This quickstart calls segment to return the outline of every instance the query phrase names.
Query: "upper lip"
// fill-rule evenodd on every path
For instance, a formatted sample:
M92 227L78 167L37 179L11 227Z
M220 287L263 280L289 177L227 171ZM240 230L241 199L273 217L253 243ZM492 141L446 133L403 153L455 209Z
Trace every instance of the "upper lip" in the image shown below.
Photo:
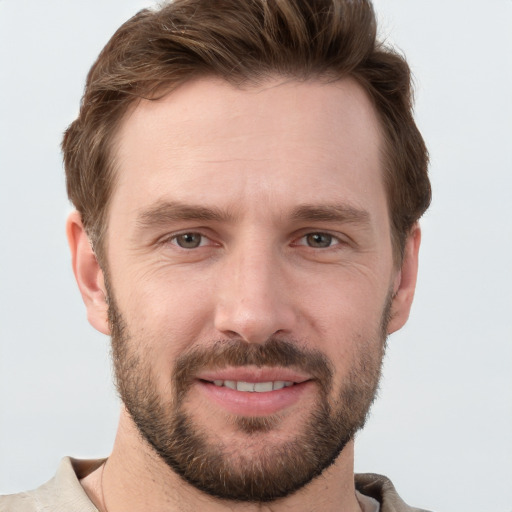
M228 367L220 369L200 371L197 375L197 379L211 382L218 381L240 381L253 383L264 382L284 381L297 383L301 383L311 379L311 376L303 373L292 368L276 367Z

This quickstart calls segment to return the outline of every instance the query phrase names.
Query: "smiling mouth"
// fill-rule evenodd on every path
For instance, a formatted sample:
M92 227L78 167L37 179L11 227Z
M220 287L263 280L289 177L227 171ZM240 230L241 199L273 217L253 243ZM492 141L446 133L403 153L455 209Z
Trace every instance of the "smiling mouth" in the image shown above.
M278 381L256 382L252 382L228 380L215 380L213 381L203 381L205 382L213 384L218 387L225 387L233 390L247 392L254 392L259 393L275 391L296 385L291 381Z
M239 417L264 417L275 414L296 404L314 392L313 380L297 373L292 371L265 371L266 375L254 375L255 372L240 370L220 371L215 375L202 375L196 381L199 385L198 389L207 397L208 402L214 402L230 414Z

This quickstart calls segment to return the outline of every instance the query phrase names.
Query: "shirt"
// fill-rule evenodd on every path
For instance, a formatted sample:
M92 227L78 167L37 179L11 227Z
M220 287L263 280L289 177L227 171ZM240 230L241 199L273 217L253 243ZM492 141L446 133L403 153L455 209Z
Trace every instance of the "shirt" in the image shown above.
M105 459L93 460L81 460L65 457L61 462L55 476L46 483L34 490L0 497L0 512L99 512L90 500L81 485L80 480L102 465ZM399 496L390 480L383 476L374 474L355 474L355 481L358 500L363 508L364 512L428 512L426 511L408 506Z

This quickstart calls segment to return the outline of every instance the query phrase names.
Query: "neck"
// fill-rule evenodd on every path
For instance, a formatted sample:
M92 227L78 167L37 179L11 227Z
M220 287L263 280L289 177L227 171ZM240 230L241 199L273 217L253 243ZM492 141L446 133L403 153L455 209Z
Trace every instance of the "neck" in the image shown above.
M231 502L214 498L206 494L187 483L164 463L148 444L143 440L128 414L123 409L113 451L106 466L101 467L81 481L85 490L100 512L137 512L148 510L159 512L186 512L198 510L206 510L213 512L237 511L244 512L260 512L273 510L273 512L322 510L326 512L343 511L360 511L355 494L353 468L353 441L346 446L334 464L324 471L320 476L292 495L267 504Z

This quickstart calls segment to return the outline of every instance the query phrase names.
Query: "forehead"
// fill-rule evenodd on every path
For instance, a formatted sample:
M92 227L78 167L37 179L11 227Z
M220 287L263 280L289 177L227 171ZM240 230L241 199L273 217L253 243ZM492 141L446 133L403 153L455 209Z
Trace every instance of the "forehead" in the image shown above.
M248 206L247 200L259 195L259 200L272 204L277 201L284 209L288 200L291 208L298 203L342 200L353 203L376 200L377 195L384 196L381 163L381 134L373 106L360 86L350 79L329 83L275 79L256 87L238 88L218 79L204 78L185 84L159 100L141 100L125 117L117 134L115 158L118 172L111 207L137 209L149 201L176 199L165 197L179 195L180 200L215 204L230 203L233 208Z

